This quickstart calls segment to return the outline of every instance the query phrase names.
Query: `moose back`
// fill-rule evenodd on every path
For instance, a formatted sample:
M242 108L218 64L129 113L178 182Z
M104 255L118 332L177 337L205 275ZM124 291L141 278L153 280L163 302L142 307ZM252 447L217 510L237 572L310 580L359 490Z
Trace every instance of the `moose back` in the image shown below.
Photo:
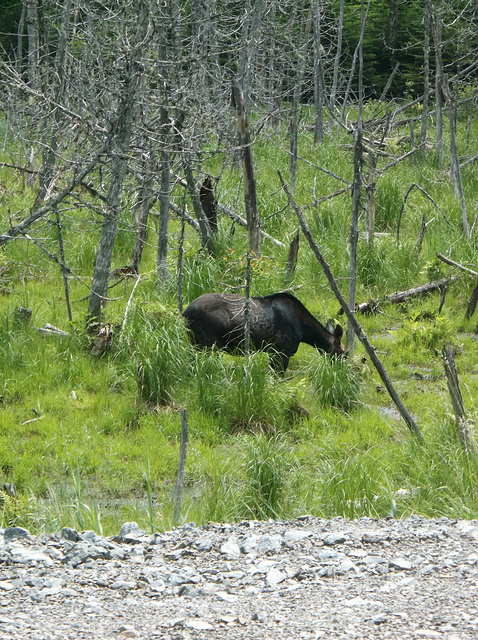
M273 367L280 372L285 372L291 356L295 354L301 342L309 344L320 351L341 356L345 355L345 348L341 341L343 333L342 327L338 324L334 329L329 322L324 328L297 298L287 293L276 293L262 297L250 297L249 302L249 321L250 343L257 349L263 349L271 352ZM244 296L229 294L207 293L194 300L183 312L186 324L192 335L193 342L200 347L215 347L230 352L243 351L246 313L246 300Z

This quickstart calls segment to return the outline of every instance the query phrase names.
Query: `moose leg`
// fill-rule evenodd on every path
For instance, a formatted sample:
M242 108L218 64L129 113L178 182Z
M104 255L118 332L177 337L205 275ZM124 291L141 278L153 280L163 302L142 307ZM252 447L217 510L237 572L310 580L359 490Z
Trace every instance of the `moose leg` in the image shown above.
M270 363L273 370L279 375L283 375L288 367L290 357L284 353L279 352L274 350L270 352Z

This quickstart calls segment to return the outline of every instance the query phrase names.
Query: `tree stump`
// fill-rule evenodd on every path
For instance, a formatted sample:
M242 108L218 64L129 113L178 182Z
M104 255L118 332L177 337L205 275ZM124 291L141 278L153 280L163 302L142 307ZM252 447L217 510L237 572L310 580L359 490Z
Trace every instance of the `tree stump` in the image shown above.
M455 415L455 420L461 445L466 453L473 453L475 449L471 427L467 419L466 413L459 383L458 376L455 365L454 354L451 346L444 345L442 355L447 383L453 408Z

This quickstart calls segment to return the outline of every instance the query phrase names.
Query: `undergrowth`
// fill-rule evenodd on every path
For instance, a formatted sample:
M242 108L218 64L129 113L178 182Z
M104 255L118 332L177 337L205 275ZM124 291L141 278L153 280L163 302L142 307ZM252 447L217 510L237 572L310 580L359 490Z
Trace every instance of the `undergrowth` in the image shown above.
M267 355L253 352L246 357L193 349L177 306L179 221L171 219L169 279L158 289L155 273L155 240L152 231L144 252L141 279L133 293L134 277L116 280L103 318L114 329L112 348L99 359L92 354L84 332L88 291L98 239L98 224L81 211L65 223L64 236L67 265L83 280L68 279L73 318L69 322L60 268L24 237L6 244L0 253L0 527L18 523L34 532L51 531L66 526L112 534L127 520L135 520L148 532L173 526L172 490L175 483L179 450L181 408L187 409L190 436L182 514L184 522L230 521L246 518L292 518L307 512L322 517L402 517L414 514L470 518L478 517L476 458L461 451L440 357L444 343L453 344L468 418L476 420L478 389L476 357L476 319L464 316L476 280L436 259L437 251L476 272L476 238L462 238L460 208L447 181L430 159L419 168L437 208L415 188L401 209L407 189L418 179L416 166L408 159L376 179L376 236L372 245L367 242L364 216L359 229L357 302L380 300L376 314L357 316L400 396L424 434L424 445L417 444L400 416L384 384L357 339L354 358L335 361L302 344L283 378L272 372ZM283 248L264 239L262 256L253 256L251 294L262 295L288 287L322 323L338 317L339 306L319 265L301 236L298 262L292 282L284 283L288 246L299 225L279 187L277 168L287 175L289 156L285 138L270 138L254 145L262 229L284 244ZM351 201L348 194L316 204L316 200L344 185L330 175L316 172L315 164L349 180L353 179L347 137L327 137L323 145L313 146L310 131L299 134L300 155L313 164L298 162L295 197L307 216L315 238L344 293L348 290L348 246ZM204 253L193 229L185 231L182 290L185 305L206 291L243 291L247 259L247 234L226 216L220 216L216 258ZM220 177L216 194L222 205L244 214L240 171L212 155L207 169ZM0 200L2 229L32 206L35 194L5 168L10 200ZM384 301L387 294L450 275L460 275L443 296L437 292L396 305ZM125 224L115 251L113 268L129 263L134 236ZM463 171L469 212L478 206L473 171ZM40 222L35 231L55 253L57 239L47 224ZM48 323L65 330L68 336L46 335L38 331ZM421 248L416 244L424 214L428 224ZM478 127L474 122L468 137L476 146ZM17 493L11 495L1 488L12 483ZM19 307L31 309L31 317L18 312ZM2 151L10 162L15 149ZM171 195L182 203L182 191Z

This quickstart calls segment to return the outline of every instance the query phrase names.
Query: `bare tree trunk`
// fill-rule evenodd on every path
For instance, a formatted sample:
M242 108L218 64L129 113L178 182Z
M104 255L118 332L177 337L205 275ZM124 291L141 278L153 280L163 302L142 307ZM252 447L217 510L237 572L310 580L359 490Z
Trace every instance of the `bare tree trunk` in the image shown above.
M187 457L188 439L188 426L187 413L185 409L181 409L181 428L180 449L178 465L177 477L174 494L174 499L173 520L175 525L179 525L181 518L182 501L184 485L185 471Z
M137 16L138 20L136 36L136 40L127 53L124 68L125 77L117 109L116 116L111 129L111 141L110 152L112 157L110 186L106 200L107 204L107 209L105 213L99 245L97 253L87 316L87 323L92 326L101 321L102 310L107 301L108 281L117 231L125 176L127 168L129 147L136 108L142 72L141 58L142 54L142 47L149 27L149 3L140 0L137 4Z
M201 186L199 193L200 201L204 212L208 221L213 234L217 234L218 230L217 213L217 203L215 199L211 176L206 176Z
M366 15L364 12L363 0L361 2L361 33L358 47L359 69L358 79L359 89L359 98L357 130L354 133L354 170L352 215L350 235L350 252L349 285L348 303L352 313L354 313L355 306L357 263L358 229L358 224L360 212L360 205L362 186L362 167L363 147L362 143L363 111L363 36L365 28ZM354 340L355 332L353 323L349 321L347 329L347 349L352 357L354 353ZM370 4L369 0L367 11Z
M56 221L57 226L60 255L62 266L62 273L64 286L65 296L69 321L72 322L72 314L70 300L68 278L68 273L66 267L64 247L62 231L60 216L58 211L58 207L55 207Z
M290 244L288 257L286 267L284 279L284 284L287 286L292 280L295 274L298 256L299 246L299 231L298 229Z
M28 70L28 77L30 88L36 91L40 89L41 82L40 79L40 50L39 27L38 4L38 0L25 0L26 8L26 20L28 32L28 54L27 58Z
M178 303L178 310L181 315L183 311L183 267L184 247L185 227L185 223L184 218L181 218L181 226L179 242L178 247L177 270ZM183 206L185 207L185 196Z
M60 130L61 126L61 111L57 108L54 112L53 120L44 127L48 133L49 138L49 142L45 142L43 149L43 166L39 173L39 189L34 206L38 206L42 202L47 195L50 188L51 183L54 178L54 171L58 146L58 138L61 134ZM57 104L62 104L64 97L66 66L66 57L68 41L68 26L70 22L71 14L71 0L67 0L64 4L60 25L59 38L55 63L55 72L53 76L54 90L54 98Z
M242 92L237 82L233 82L232 87L232 102L236 112L236 119L239 136L239 141L241 148L242 164L244 179L245 205L248 229L249 248L256 256L260 256L261 252L260 233L260 224L257 206L256 184L255 183L249 127Z
M244 348L246 355L250 353L250 299L251 277L251 254L248 250L247 255L246 269L245 292L244 324ZM246 374L246 371L243 372Z
M131 268L134 274L139 274L140 264L144 248L146 241L148 220L153 198L153 192L154 170L156 163L153 157L153 152L150 148L143 162L143 177L139 192L139 213L137 217L135 246L133 250L131 261Z
M436 71L435 75L436 115L436 139L435 143L438 166L443 169L444 163L443 128L443 74L442 51L442 35L443 31L442 10L442 4L441 0L436 0L434 36L435 46L435 57Z
M371 3L371 0L368 0L367 8L364 14L363 0L361 2L361 30L358 43L354 51L350 73L346 91L341 111L340 118L341 123L344 121L345 113L354 75L357 58L359 58L359 65L363 65L363 41L366 21ZM364 74L359 71L359 83L362 82L361 78ZM362 91L359 89L360 95Z
M476 285L473 290L472 295L469 302L465 313L465 317L467 318L471 318L475 311L478 300L478 285Z
M398 13L397 0L390 0L389 27L389 47L391 51L391 62L394 67L396 63L397 54L398 38Z
M423 68L424 84L423 105L421 120L421 130L420 134L421 150L422 159L424 159L426 155L426 146L428 109L429 101L430 79L430 38L432 21L431 8L431 0L425 0L424 33L424 70Z
M295 178L297 161L298 147L298 121L299 95L300 89L298 89L298 80L294 87L291 108L289 127L289 172L290 188L293 194L294 193L295 185Z
M410 430L421 444L423 441L423 436L413 418L404 405L400 398L374 348L370 343L368 339L342 294L327 262L324 258L319 248L315 242L302 212L295 202L291 193L279 172L279 176L283 187L288 197L289 201L297 216L302 230L314 254L321 266L334 293L349 321L353 325L355 333L364 346L371 360L385 385L391 397L401 414Z
M170 139L169 132L169 117L168 110L164 105L160 109L160 120L161 132L160 137L162 142L160 172L161 177L160 182L160 188L159 205L160 203L157 260L156 267L159 287L167 281L170 276L167 265L168 247L169 207L170 199L170 160L169 143Z
M368 229L367 238L368 244L372 245L374 240L375 224L375 177L376 157L371 148L368 153L368 173L367 196Z
M342 50L343 31L344 13L344 6L345 0L340 0L339 15L337 33L337 46L334 64L332 84L331 88L329 106L329 125L331 129L334 123L335 103L337 90L339 69Z
M280 120L280 110L281 98L279 89L280 85L279 75L277 71L278 63L278 49L275 24L276 20L277 4L277 0L273 0L270 8L269 17L269 22L272 26L271 35L270 52L268 58L267 99L268 119L273 127L277 126Z
M314 144L322 142L324 135L324 116L323 112L324 98L323 66L322 55L323 54L321 40L321 20L322 0L313 0L312 10L313 14L314 53Z
M40 66L40 48L39 31L38 0L25 0L26 10L26 22L28 34L28 42L27 65L28 80L30 88L34 91L38 91L41 85ZM32 145L30 148L29 158L30 168L34 167L34 149ZM33 187L33 172L29 177L29 186ZM30 103L34 98L30 95Z
M194 211L200 227L202 242L202 248L206 247L211 255L215 255L215 243L211 227L202 207L201 201L194 177L191 165L191 158L194 154L194 150L183 150L182 158L183 160L183 167L188 190L193 206Z
M462 224L463 232L466 238L470 238L470 230L467 216L466 205L462 181L456 137L456 109L453 103L446 75L444 75L442 86L447 108L449 117L450 129L450 148L451 156L450 177L453 190L455 195L459 195L462 215Z
M467 454L474 453L475 449L472 432L469 424L467 418L456 369L453 351L450 346L444 346L442 353L442 359L444 364L445 374L452 404L455 415L455 420L460 441L463 449Z
M23 72L23 59L24 37L24 32L27 12L26 7L26 2L22 2L22 11L18 22L17 33L17 53L16 57L15 66L17 73L21 76Z
M300 101L302 92L302 87L305 69L306 59L307 36L309 35L311 23L312 14L309 10L309 18L305 27L304 37L302 46L299 44L294 56L297 60L294 79L294 86L292 98L290 122L289 175L290 173L290 187L293 194L294 192L298 149L298 128ZM296 18L291 16L291 25L293 28Z
M353 195L352 217L350 233L350 255L348 305L351 310L355 310L356 279L357 257L358 233L358 221L360 208L361 188L361 182L362 178L361 173L362 151L362 131L361 126L358 130L354 132L354 172ZM354 337L355 333L353 324L349 321L347 331L347 350L353 357L354 349Z
M242 88L244 101L246 110L249 110L252 94L252 80L254 67L253 62L258 48L259 40L258 36L261 32L266 6L265 0L256 0L252 5L252 9L247 15L245 23L243 27L243 34L240 54L238 66L238 80Z

